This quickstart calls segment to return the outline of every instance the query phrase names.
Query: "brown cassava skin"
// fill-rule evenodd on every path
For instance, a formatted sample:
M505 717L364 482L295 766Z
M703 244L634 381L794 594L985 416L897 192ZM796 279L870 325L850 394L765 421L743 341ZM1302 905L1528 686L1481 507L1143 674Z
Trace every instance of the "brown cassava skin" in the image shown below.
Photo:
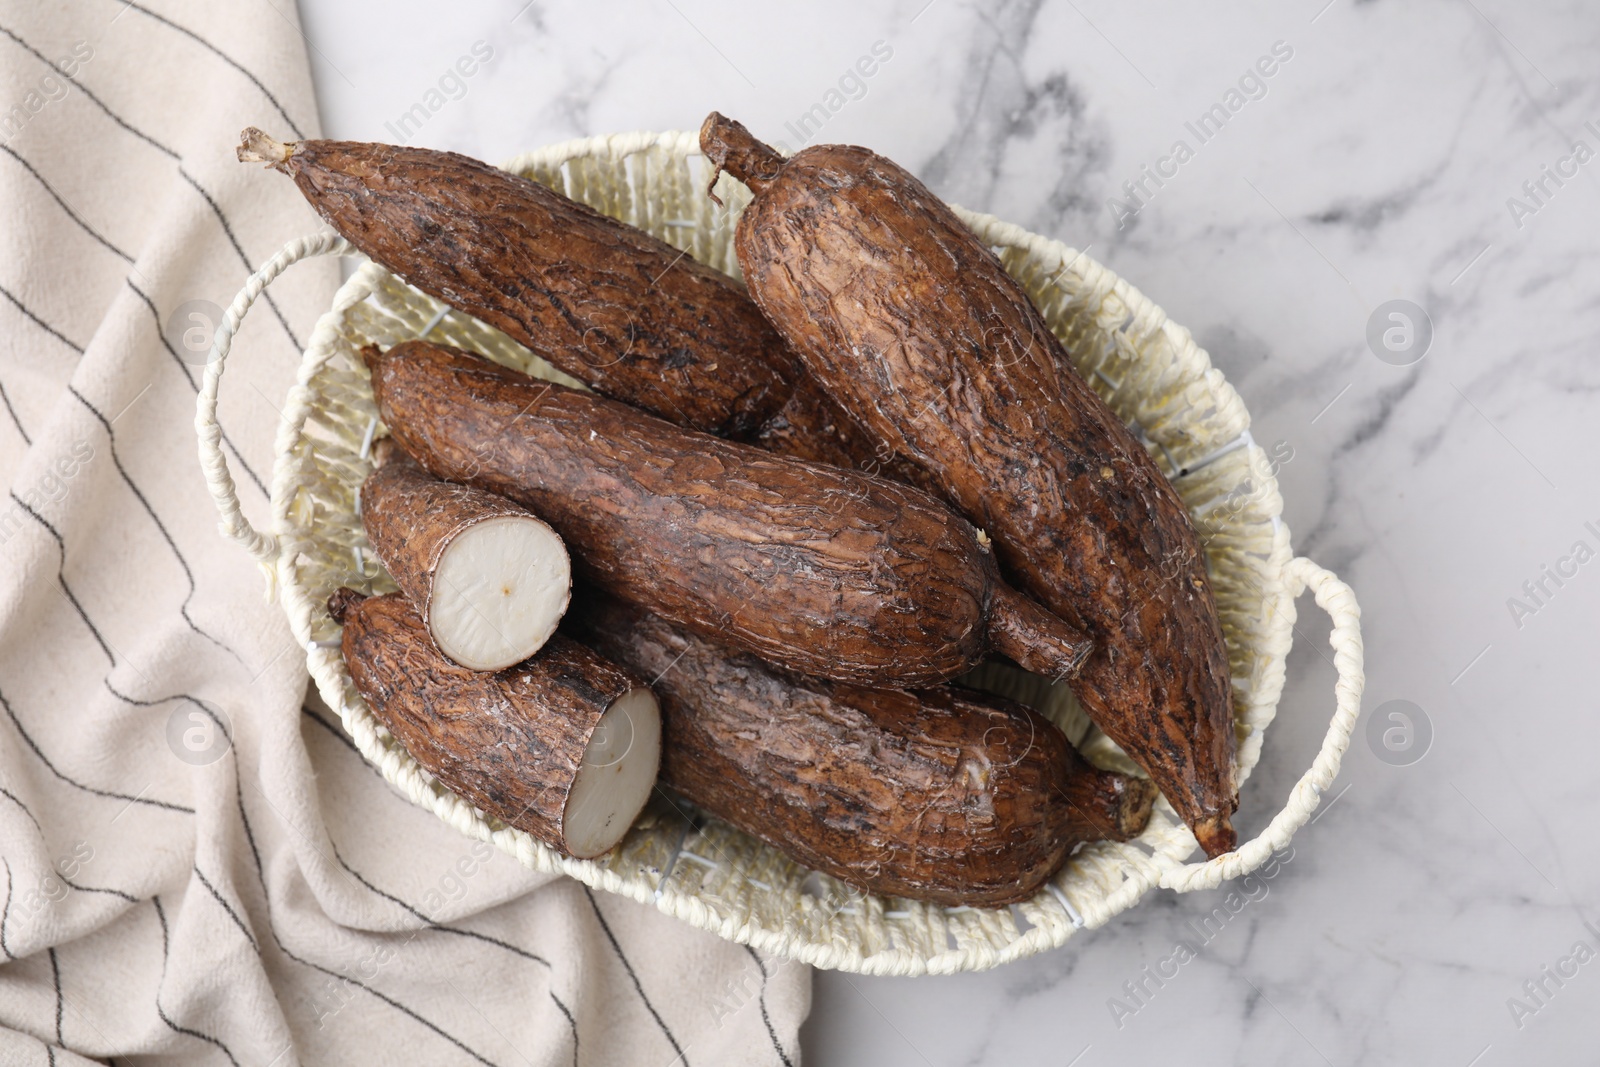
M558 634L533 658L500 672L478 672L457 666L438 652L412 607L398 594L366 598L345 588L330 598L329 612L344 625L341 651L354 684L375 715L416 761L447 786L485 812L571 856L562 830L567 797L601 715L621 696L646 684L588 648Z
M362 485L361 518L370 543L397 586L429 624L435 572L444 551L456 536L481 522L508 517L535 519L526 509L502 497L472 487L445 482L431 475L387 438L372 445L375 468Z
M970 524L921 490L840 468L796 460L670 425L609 399L529 378L476 355L411 340L382 353L370 346L364 350L380 415L399 445L437 476L499 493L532 509L572 547L577 570L601 588L673 621L795 671L838 681L909 686L940 683L969 669L992 649L1044 673L1070 676L1089 652L1079 633L1002 583L987 544Z
M713 163L745 181L756 195L737 224L736 251L752 296L795 349L817 382L858 422L908 462L921 467L946 498L992 535L1006 575L1051 610L1091 634L1097 647L1074 689L1094 722L1148 772L1212 857L1231 850L1237 841L1229 817L1237 807L1230 669L1198 538L1173 487L1126 427L1077 373L1035 306L994 255L944 204L903 168L863 148L831 144L807 148L785 162L737 123L713 112L702 129L701 146Z
M250 128L239 151L241 160L266 162L292 178L315 211L364 254L415 287L495 327L593 389L685 426L844 467L871 467L878 446L823 393L807 383L791 352L735 281L655 237L528 180L456 153L370 143L312 140L283 145ZM820 431L798 434L787 431L791 421Z
M922 469L905 462L889 449L876 443L807 375L797 378L788 402L754 436L750 442L768 451L796 458L858 470L914 486L938 494Z
M953 905L996 907L1032 898L1078 843L1098 839L1126 840L1143 830L1157 792L1149 782L1095 769L1083 761L1054 724L1022 705L968 689L877 690L800 678L694 637L639 609L580 590L580 600L563 625L587 645L649 678L662 704L662 781L699 807L774 846L801 863L866 892Z

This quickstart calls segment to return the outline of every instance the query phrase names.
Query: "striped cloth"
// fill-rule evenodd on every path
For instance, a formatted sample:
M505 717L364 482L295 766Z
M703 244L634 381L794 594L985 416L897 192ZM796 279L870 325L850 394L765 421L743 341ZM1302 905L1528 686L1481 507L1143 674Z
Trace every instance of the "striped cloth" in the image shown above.
M404 801L362 760L324 708L307 703L302 656L249 559L221 538L196 462L192 412L212 322L253 266L317 223L289 182L231 158L239 129L253 123L285 136L316 136L318 123L297 15L286 0L220 5L194 0L0 0L0 455L8 490L0 515L0 1064L66 1064L146 1055L161 1063L244 1064L796 1064L809 974L567 880L533 875ZM248 515L263 524L277 414L306 338L337 283L337 265L320 260L289 272L235 341L219 415Z

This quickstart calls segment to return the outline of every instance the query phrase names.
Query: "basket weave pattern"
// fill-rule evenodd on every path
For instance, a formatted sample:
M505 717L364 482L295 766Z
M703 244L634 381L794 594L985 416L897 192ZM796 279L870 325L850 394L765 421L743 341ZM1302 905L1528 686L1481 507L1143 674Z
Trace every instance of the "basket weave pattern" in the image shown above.
M1336 771L1359 707L1362 665L1357 609L1347 586L1306 560L1293 560L1279 495L1265 455L1250 437L1244 404L1188 334L1138 291L1084 254L988 216L959 211L964 221L996 250L1073 354L1077 369L1143 440L1174 483L1200 528L1229 650L1241 784L1259 759L1264 732L1276 712L1295 615L1294 597L1309 585L1335 619L1333 642L1340 674L1334 722L1319 758L1264 834L1215 862L1185 865L1195 840L1163 799L1136 842L1098 842L1079 849L1037 897L1007 910L946 907L862 894L794 863L780 852L720 822L695 818L659 793L617 850L593 862L562 857L523 833L485 815L432 779L378 723L350 683L324 601L340 585L380 593L395 588L369 550L357 509L377 414L358 348L372 342L384 347L421 336L474 351L535 376L578 385L499 332L422 294L371 263L362 264L316 327L280 425L273 489L273 534L255 533L242 518L215 440L215 394L233 330L264 286L297 258L353 252L330 234L294 242L255 276L227 315L199 404L202 458L228 532L267 565L320 690L364 755L409 797L471 837L488 840L532 869L566 873L598 888L632 897L725 937L818 966L900 975L984 969L1062 944L1079 928L1100 926L1158 884L1182 890L1210 887L1257 866L1303 824ZM738 276L731 237L748 191L725 175L717 185L723 209L704 195L705 164L692 133L620 135L561 144L517 158L507 168L652 233L713 267ZM1089 761L1133 773L1133 763L1088 721L1066 688L1008 666L990 663L966 680L1030 704L1057 722Z

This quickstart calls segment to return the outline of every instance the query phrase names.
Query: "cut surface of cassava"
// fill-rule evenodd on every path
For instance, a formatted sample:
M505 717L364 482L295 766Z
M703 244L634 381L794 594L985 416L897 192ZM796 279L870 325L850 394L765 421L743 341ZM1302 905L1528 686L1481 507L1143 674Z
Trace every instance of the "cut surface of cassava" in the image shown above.
M499 672L477 672L453 664L437 650L412 607L398 594L367 598L346 589L330 598L329 613L343 624L342 653L355 687L380 721L423 769L478 808L568 855L588 859L604 854L620 841L648 798L657 778L660 753L660 707L646 684L589 649L557 633L533 659Z
M737 123L713 113L702 127L701 146L712 162L747 183L755 196L739 220L734 245L752 296L805 362L814 379L858 422L904 460L922 468L944 497L991 534L1007 578L1095 639L1096 649L1073 688L1093 721L1148 772L1212 857L1231 850L1237 840L1229 818L1237 806L1231 681L1226 649L1198 538L1175 490L1130 431L1077 373L1041 315L990 249L908 171L864 148L836 145L810 146L786 161Z
M364 254L417 288L501 330L557 367L595 389L675 423L846 467L871 466L877 446L818 389L792 390L804 374L790 351L736 282L663 241L527 179L455 153L371 143L311 140L283 144L252 128L244 130L239 159L265 163L292 177L315 211ZM791 423L829 427L828 433L798 435L787 431Z
M683 625L805 674L873 685L927 685L967 671L992 650L1041 673L1064 677L1076 672L1089 650L1078 632L1000 581L992 555L982 535L942 503L918 489L836 467L792 459L668 424L615 401L527 377L470 353L410 340L385 352L364 348L379 412L396 442L434 474L506 496L538 513L573 548L575 568L598 586Z
M416 605L433 640L443 654L463 667L491 672L518 663L537 652L554 633L571 597L571 565L565 546L554 531L520 505L482 490L438 480L385 438L373 447L375 468L362 486L362 521L369 540L401 591Z
M662 705L663 743L662 782L708 812L772 845L802 863L864 891L950 905L999 906L1033 897L1078 843L1100 839L1127 840L1144 830L1156 792L1151 782L1095 769L1082 760L1053 723L1020 704L953 686L918 691L878 690L806 679L771 668L753 656L729 652L636 608L580 590L580 601L563 629L654 683Z

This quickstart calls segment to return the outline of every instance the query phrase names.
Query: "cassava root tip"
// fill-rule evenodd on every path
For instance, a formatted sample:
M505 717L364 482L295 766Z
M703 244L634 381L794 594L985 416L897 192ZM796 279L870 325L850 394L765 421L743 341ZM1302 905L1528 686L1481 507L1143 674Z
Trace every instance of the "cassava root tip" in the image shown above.
M366 595L347 587L342 587L330 595L327 605L330 616L338 623L343 624L347 613L352 606L366 599Z
M1192 827L1197 839L1209 858L1214 859L1224 854L1234 851L1237 846L1237 835L1227 812L1218 812L1197 820Z
M702 151L713 165L708 194L720 203L710 189L723 169L740 180L755 194L760 194L776 179L784 164L783 157L770 146L756 139L743 124L714 111L708 115L702 126L699 139Z
M1114 840L1127 841L1142 833L1149 821L1153 806L1161 794L1152 781L1140 778L1126 778L1124 786L1123 802L1118 809Z
M380 469L395 461L412 462L399 447L392 437L387 436L378 439L373 442L369 453L371 458L374 469Z
M295 142L286 143L277 141L256 127L247 127L241 133L241 142L236 151L238 160L245 163L258 162L280 169L293 153Z

